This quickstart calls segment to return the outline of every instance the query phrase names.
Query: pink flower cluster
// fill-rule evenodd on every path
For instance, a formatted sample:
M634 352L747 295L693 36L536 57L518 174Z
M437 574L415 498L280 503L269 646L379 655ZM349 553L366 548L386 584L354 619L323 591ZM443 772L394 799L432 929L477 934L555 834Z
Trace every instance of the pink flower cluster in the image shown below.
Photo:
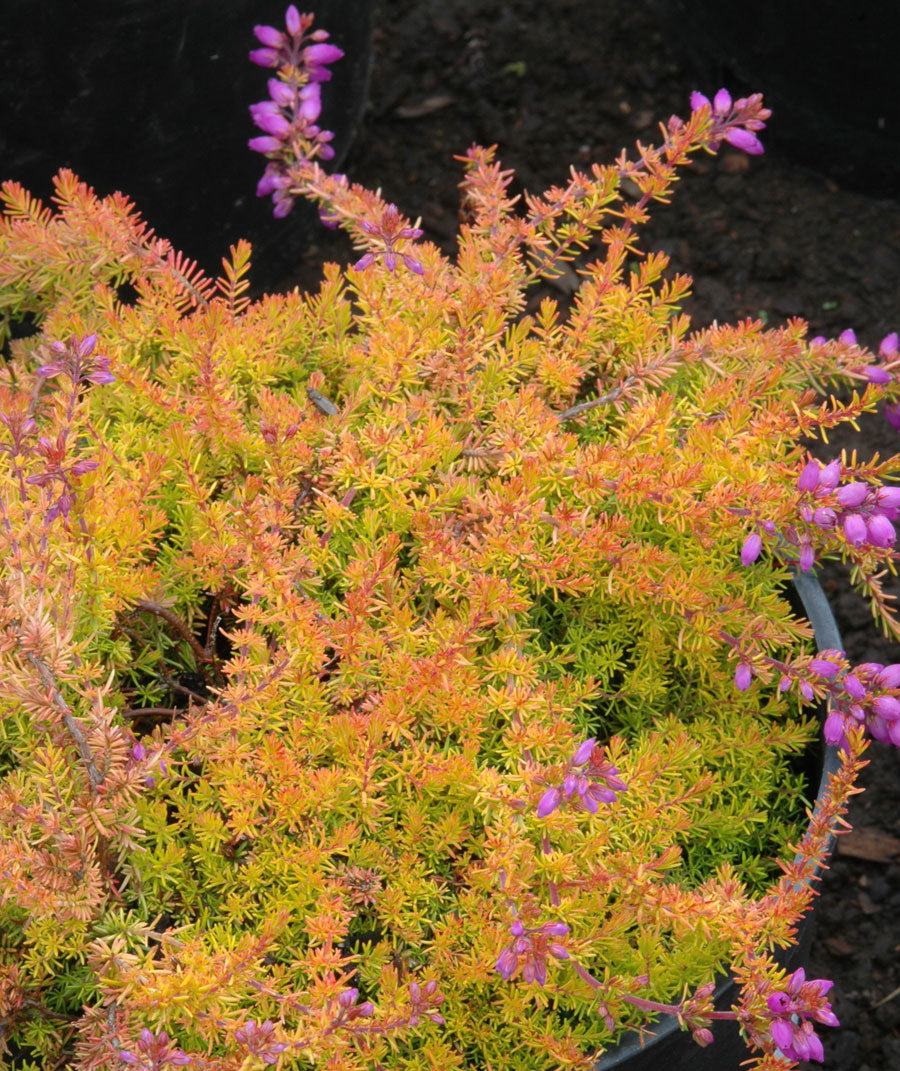
M137 1053L127 1049L119 1049L119 1059L128 1066L135 1067L149 1071L160 1071L167 1067L184 1067L192 1061L192 1057L183 1051L173 1046L166 1032L162 1031L156 1036L149 1029L143 1028L136 1045Z
M575 799L582 808L592 813L597 813L600 803L611 804L615 802L618 795L626 790L627 786L618 775L618 769L604 758L604 748L596 746L595 738L588 738L578 748L568 764L567 772L561 784L549 788L538 803L537 812L538 818L545 818L558 808L562 801Z
M772 1017L770 1029L771 1039L783 1055L789 1059L799 1061L814 1060L821 1063L824 1059L824 1053L821 1041L814 1031L813 1022L835 1027L840 1025L825 997L834 983L824 979L806 980L804 968L798 968L790 978L786 990L775 991L767 999L768 1010Z
M569 959L569 954L565 947L553 938L565 937L569 932L569 927L561 922L549 922L537 927L527 928L517 919L510 925L511 943L502 950L494 969L508 982L520 972L525 983L537 982L540 986L546 984L548 955L560 961Z
M840 529L847 543L854 547L870 546L889 549L896 541L897 535L894 523L900 515L900 487L877 487L861 482L853 482L840 486L841 462L836 459L823 466L813 458L806 465L799 476L797 485L801 495L799 514L804 523L827 531ZM799 547L799 566L805 573L814 565L815 555L809 532L792 527L783 534L786 541ZM747 536L741 549L741 561L745 567L755 562L761 552L763 541L760 532L756 531ZM763 522L760 527L770 536L776 531L772 522Z
M55 341L48 346L53 359L36 369L38 375L44 378L53 378L59 375L66 375L73 383L86 382L102 385L113 383L115 379L110 370L109 357L94 353L97 341L97 334L90 334L80 339L74 337L65 342Z
M254 34L264 47L250 52L250 60L263 67L280 68L279 77L268 80L269 99L249 106L254 123L265 133L248 141L250 149L267 155L269 162L257 188L257 196L272 195L275 216L281 218L289 213L293 205L290 188L289 165L297 160L332 159L335 152L329 143L334 135L316 125L322 108L320 83L332 78L328 65L343 57L343 50L326 42L329 35L324 29L308 33L314 16L300 14L293 4L285 11L286 33L270 26L254 26Z
M353 265L356 270L363 270L371 265L377 258L383 258L386 267L393 273L397 265L398 252L395 248L397 241L411 239L415 240L422 236L423 231L416 227L401 227L399 213L395 204L389 204L383 211L378 225L364 219L359 225L368 234L380 240L384 248L368 252ZM409 270L421 276L424 272L424 268L420 261L405 253L399 253L400 258Z
M443 1016L433 1009L442 1004L444 997L437 990L438 984L436 980L431 980L421 986L415 981L411 982L408 987L411 1009L408 1021L410 1027L416 1027L421 1017L425 1017L437 1025L443 1025L445 1021Z
M270 1019L259 1023L252 1019L234 1031L234 1037L249 1053L260 1058L266 1065L273 1065L277 1063L281 1053L290 1048L287 1043L274 1041L275 1024Z
M894 378L890 370L877 364L869 364L859 368L857 372L870 382L881 385L892 382ZM900 336L894 332L882 338L877 355L888 362L892 362L900 358ZM847 329L840 335L838 340L846 346L854 346L858 345L856 333L851 329ZM824 336L817 336L809 341L809 347L825 345L827 341Z
M847 749L846 729L852 726L863 726L877 740L900 747L900 664L862 663L844 674L841 664L832 658L819 657L810 663L810 671L821 680L828 681L827 691L830 701L830 710L823 727L827 744ZM815 694L809 682L800 681L800 691L808 700Z
M754 132L763 129L766 125L764 121L772 113L767 109L760 109L761 94L754 94L750 97L733 101L729 92L722 87L715 95L712 102L702 93L695 91L691 94L690 102L693 113L704 107L710 109L715 139L709 143L709 151L716 152L722 139L752 156L764 153L764 148Z

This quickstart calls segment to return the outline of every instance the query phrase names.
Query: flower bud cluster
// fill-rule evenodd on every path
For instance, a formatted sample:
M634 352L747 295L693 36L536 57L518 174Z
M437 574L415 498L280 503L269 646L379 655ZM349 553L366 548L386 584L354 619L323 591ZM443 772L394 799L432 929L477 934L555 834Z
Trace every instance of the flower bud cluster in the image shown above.
M411 1009L408 1021L409 1026L414 1027L418 1025L420 1018L424 1017L438 1025L443 1025L445 1021L443 1016L434 1009L442 1003L445 998L437 991L438 985L437 980L430 980L421 986L415 981L410 983L408 989Z
M97 334L90 334L80 339L74 337L65 342L55 341L48 346L53 358L37 369L37 375L46 378L53 378L59 375L66 375L74 384L86 382L102 385L113 383L115 379L110 370L109 357L94 353L97 341Z
M518 918L510 924L511 943L502 950L494 969L508 982L520 972L525 983L536 982L540 985L546 984L548 955L562 961L570 958L567 949L556 938L565 937L569 932L569 927L561 922L549 922L537 927L527 928Z
M769 110L760 107L762 99L761 93L733 101L729 92L722 87L715 95L712 102L703 94L695 91L691 94L690 102L693 113L704 107L710 109L714 137L707 147L711 153L717 151L723 140L751 155L760 155L765 151L755 132L765 128L765 120L772 114Z
M192 1057L183 1051L173 1046L166 1032L162 1031L157 1035L145 1027L141 1032L136 1045L137 1052L126 1049L119 1049L119 1059L128 1066L154 1071L160 1071L167 1067L182 1067L191 1063Z
M854 726L864 728L877 740L900 747L900 664L862 663L848 672L842 672L843 666L833 658L818 657L810 663L810 671L821 681L827 682L826 688L830 701L830 710L824 725L824 736L829 745L848 749L847 729ZM808 681L800 681L800 691L807 698L812 698L813 690Z
M883 385L894 381L894 377L890 369L877 364L868 364L855 369L856 373L872 383ZM900 337L895 331L882 338L877 354L883 359L891 363L900 358ZM858 346L858 341L855 332L850 328L840 334L838 341L847 346ZM810 347L826 345L827 339L823 336L816 336L808 342Z
M539 802L536 813L539 818L545 818L558 808L563 800L574 800L582 808L592 813L597 813L600 803L611 804L615 802L618 795L627 789L626 783L620 778L618 769L604 758L604 748L596 745L594 738L588 738L579 746L567 765L567 771L562 783L548 789Z
M800 518L805 525L825 531L841 531L846 542L855 547L890 548L896 541L897 535L894 523L900 515L900 487L876 487L863 482L852 482L840 486L841 462L836 459L823 466L813 458L806 465L799 476L797 485L801 495L798 510ZM782 534L786 541L799 547L799 566L804 573L814 565L815 555L810 531L791 527ZM741 550L741 561L746 567L756 561L764 543L758 530L747 536ZM775 527L769 520L759 526L767 534L774 535Z
M355 986L342 991L337 999L338 1007L334 1025L343 1025L357 1019L371 1016L374 1012L374 1004L368 1000L358 1004L359 991Z
M290 1047L287 1043L274 1041L275 1023L269 1020L258 1023L251 1018L234 1032L234 1038L251 1054L258 1057L267 1065L275 1065L278 1061L279 1055Z
M824 1053L821 1041L814 1031L814 1022L837 1028L840 1024L825 996L833 986L833 981L822 979L806 980L804 968L798 968L790 978L786 989L773 992L767 998L767 1009L771 1017L770 1033L771 1039L783 1055L792 1060L802 1061L814 1060L821 1063L824 1059Z
M397 207L393 204L388 204L382 212L378 224L364 219L359 225L368 234L380 240L383 244L383 248L369 251L354 264L355 270L363 270L371 265L377 258L383 258L385 266L391 273L396 269L398 255L395 246L398 241L411 239L415 240L422 236L423 232L419 227L403 227ZM405 253L399 253L400 257L408 269L419 275L424 274L424 268L420 261Z
M274 216L281 218L289 213L293 205L289 166L299 160L332 159L335 151L329 143L334 137L333 132L321 129L317 124L322 108L320 83L332 78L328 65L343 57L343 50L327 42L329 35L324 29L308 33L313 21L313 16L300 14L293 4L286 11L286 33L271 26L254 26L254 34L264 47L250 52L250 60L260 66L279 69L279 77L268 80L269 99L250 106L251 118L264 134L248 141L251 150L265 154L270 161L257 187L257 196L272 195Z

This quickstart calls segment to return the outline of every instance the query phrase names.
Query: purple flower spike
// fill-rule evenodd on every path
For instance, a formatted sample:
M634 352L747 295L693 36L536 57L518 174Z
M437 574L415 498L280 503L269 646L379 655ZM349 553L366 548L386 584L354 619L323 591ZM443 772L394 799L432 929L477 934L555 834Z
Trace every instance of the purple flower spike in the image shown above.
M782 1054L790 1060L813 1060L821 1063L824 1058L823 1044L814 1031L814 1022L834 1027L840 1025L825 997L834 983L824 979L806 980L805 973L802 968L795 971L788 982L787 989L772 993L767 1000L767 1007L772 1019L770 1028L771 1038Z

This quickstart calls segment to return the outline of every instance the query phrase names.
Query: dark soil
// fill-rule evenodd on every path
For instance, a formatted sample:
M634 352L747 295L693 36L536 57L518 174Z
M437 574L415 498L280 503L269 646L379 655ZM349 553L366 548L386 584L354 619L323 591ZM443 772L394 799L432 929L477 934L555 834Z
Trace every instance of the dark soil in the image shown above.
M698 84L675 50L671 49L649 0L383 0L377 11L370 101L357 141L342 169L354 180L379 188L409 216L421 216L427 238L453 252L461 165L451 159L473 143L498 144L502 166L515 168L521 186L538 192L566 180L569 165L608 162L624 147L658 138L657 122L674 113L686 115L690 90L700 88L710 96L719 86ZM668 252L673 269L694 276L694 294L685 307L698 326L756 316L774 326L793 316L808 320L812 334L835 335L849 326L873 349L887 332L900 329L900 203L848 191L775 150L754 159L727 149L716 157L703 156L685 173L671 205L658 207L645 233L645 248ZM900 753L873 743L863 781L866 791L854 801L849 820L872 836L846 838L823 883L809 974L836 979L833 1002L842 1024L840 1030L826 1030L826 1066L836 1071L877 1071L900 1066L900 855L896 838L900 836ZM838 566L822 571L850 658L855 661L900 662L900 648L876 632L866 606L841 584ZM323 258L344 262L353 255L346 238L321 229L286 284L315 288ZM879 414L817 453L824 457L840 447L886 456L900 450L900 437ZM570 292L562 279L549 294L564 301ZM767 89L730 85L736 91Z

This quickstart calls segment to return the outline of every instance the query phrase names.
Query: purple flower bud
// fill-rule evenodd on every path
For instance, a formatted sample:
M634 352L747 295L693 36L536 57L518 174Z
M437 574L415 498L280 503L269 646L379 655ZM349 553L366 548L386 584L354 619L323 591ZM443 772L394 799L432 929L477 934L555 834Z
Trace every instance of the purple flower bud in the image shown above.
M791 678L786 675L781 677L779 683L778 690L783 693L789 690L791 686L792 682Z
M307 64L314 65L329 64L341 59L344 55L343 50L333 44L325 43L311 45L303 50L302 57Z
M740 149L750 155L762 155L764 152L764 147L757 137L749 131L741 128L732 128L726 132L724 136L725 140L735 147Z
M589 761L595 745L595 738L587 738L577 749L571 761L572 765L577 767L583 765Z
M867 527L863 518L857 514L848 514L843 521L843 528L845 537L852 546L858 546L865 542L867 538Z
M558 959L563 960L569 959L569 953L563 946L557 943L551 942L548 946L549 953Z
M847 345L857 345L857 338L854 331L851 329L846 329L839 337L839 341Z
M713 102L714 111L718 114L723 114L729 112L732 107L732 98L727 89L721 87L715 95Z
M515 972L518 964L518 959L515 953L509 947L503 950L496 963L495 969L501 976L505 980L509 980Z
M348 1008L353 1006L358 998L359 992L357 988L349 988L342 991L338 998L338 1002L341 1007Z
M286 27L289 33L293 36L298 35L301 31L301 22L299 13L297 7L292 4L287 7L285 17Z
M142 743L138 742L132 749L132 758L138 762L143 761L146 757L146 749Z
M866 499L870 493L870 489L868 485L864 483L854 482L843 486L838 489L836 493L836 497L841 506L847 509L854 509L860 506Z
M567 936L571 930L567 924L560 922L551 922L543 925L542 929L545 934L552 936Z
M824 738L828 746L836 746L842 742L844 738L844 724L840 714L836 712L832 712L826 719L823 728L823 732Z
M808 462L802 471L798 480L798 490L810 492L815 491L819 484L820 478L820 467L819 462L813 459Z
M881 357L890 357L896 355L900 349L900 337L897 332L893 332L884 337L880 344L878 352Z
M900 487L879 487L875 493L876 500L879 506L890 508L896 508L900 507Z
M266 133L281 140L285 140L290 135L291 129L291 123L281 114L263 114L257 116L254 120L255 124Z
M809 682L802 680L799 684L799 689L804 698L808 701L812 701L816 697L813 689Z
M824 336L817 336L809 340L809 346L818 346L826 344L827 340Z
M526 929L520 920L516 919L510 925L510 931L514 937L522 937Z
M750 687L752 680L752 673L749 665L744 662L740 662L737 667L735 673L734 681L736 688L740 691L745 691Z
M857 677L853 674L847 674L842 681L843 686L848 695L855 699L863 699L867 693L865 687Z
M362 271L369 267L375 260L377 256L373 253L367 253L356 262L353 266L354 270Z
M748 566L756 561L762 549L762 540L759 534L755 532L747 536L744 542L741 553L741 561L743 566Z
M872 701L872 706L879 716L888 720L896 720L900 713L900 700L891 696L884 695L878 696Z
M819 475L819 487L828 490L833 490L839 484L841 469L841 463L839 459L834 459L825 466L821 471Z
M247 145L253 151L263 153L268 153L278 151L282 146L282 141L275 137L269 136L259 136L248 140Z
M810 671L825 679L833 679L840 671L841 666L829 660L818 658L814 658L810 663Z
M885 548L892 546L896 541L897 535L893 525L887 517L876 513L867 520L866 525L868 540L874 546Z
M257 189L257 196L262 197L266 196L277 190L284 188L290 184L290 179L286 176L273 171L267 171L258 182Z
M271 102L278 106L285 107L293 106L295 96L295 92L293 88L286 83L276 78L269 78L267 85Z
M280 59L278 51L268 48L252 50L249 54L250 61L259 66L270 68L277 68L280 64Z
M820 507L815 510L812 518L814 523L820 527L825 528L829 528L834 527L837 522L837 515L835 511L829 507Z
M809 542L804 542L801 547L801 551L799 557L799 565L802 572L808 572L812 567L814 563L814 550L812 546Z
M554 787L547 790L540 800L537 809L537 818L544 818L548 816L557 809L561 801L561 793L559 788Z
M287 43L285 36L282 32L273 27L265 25L257 25L253 27L253 34L261 44L269 48L274 49L280 48Z
M698 91L693 91L690 96L690 104L692 111L696 111L705 106L711 108L711 104L708 98Z
M402 254L402 258L404 263L409 270L419 275L424 275L424 267L420 261L406 254Z
M869 365L861 370L864 377L870 382L881 385L892 382L893 378L890 372L877 365Z
M78 354L83 358L89 357L93 352L95 348L98 336L94 333L86 336L81 340L77 347Z
M106 368L99 367L84 378L93 383L99 385L106 385L115 382L115 376Z
M884 688L895 688L900 687L900 664L890 664L882 668L877 674L877 681L880 686Z

